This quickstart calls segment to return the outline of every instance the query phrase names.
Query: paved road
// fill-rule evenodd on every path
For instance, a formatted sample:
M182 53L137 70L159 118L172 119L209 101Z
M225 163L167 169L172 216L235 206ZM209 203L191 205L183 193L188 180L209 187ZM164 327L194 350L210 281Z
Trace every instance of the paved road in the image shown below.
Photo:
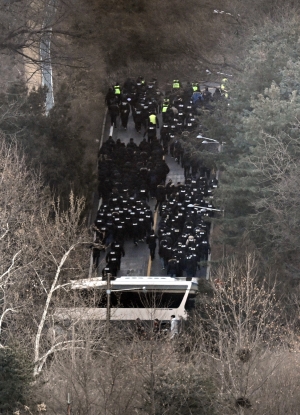
M132 240L124 242L125 256L126 257L122 258L120 271L118 275L123 276L129 275L136 276L166 276L166 270L162 270L161 264L157 252L154 261L150 261L149 256L149 250L147 244L144 242L140 242L138 246L134 245ZM126 132L118 123L118 128L113 129L113 140L120 138L122 142L128 143L131 136L138 145L143 140L143 135L136 132L134 126L131 114L130 116ZM183 170L171 156L167 155L166 157L166 161L170 169L167 179L172 179L173 182L184 182L184 177ZM110 126L109 117L107 117L104 133L104 140L108 138L110 131ZM206 278L206 268L204 268L197 272L196 278ZM105 263L105 258L101 257L102 260L99 268L100 273ZM150 199L150 207L154 211L155 199ZM160 218L157 212L154 216L156 224L157 224ZM162 122L159 116L160 126ZM159 129L158 132L159 137Z

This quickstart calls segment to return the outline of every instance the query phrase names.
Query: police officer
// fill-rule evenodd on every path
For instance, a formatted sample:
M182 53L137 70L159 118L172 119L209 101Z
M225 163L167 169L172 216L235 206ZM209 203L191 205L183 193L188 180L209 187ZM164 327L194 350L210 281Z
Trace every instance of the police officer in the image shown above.
M132 215L131 226L131 236L133 237L133 241L135 246L138 246L139 234L139 223L137 215L135 213Z
M199 91L200 92L199 84L196 82L192 82L192 86L193 92L195 92Z
M191 97L193 93L194 92L193 87L190 82L187 82L187 84L185 88L184 89L183 96L183 100L185 104L187 104L191 98Z
M116 83L113 87L114 92L117 102L120 102L121 98L121 88L119 82L116 82Z
M120 116L122 125L125 130L127 129L128 120L130 112L130 107L129 103L125 100L122 100L121 104L120 105Z
M179 80L175 79L174 81L173 79L172 87L174 91L175 91L181 88L181 84Z
M194 131L197 126L197 122L193 114L192 113L188 113L186 117L185 124L185 129L188 131Z
M119 261L120 263L121 261L121 257L124 257L125 255L125 253L123 245L121 241L118 240L120 239L116 239L111 245L111 250L117 253L116 254L116 255Z
M143 118L143 110L142 106L138 103L135 108L134 106L133 109L133 119L135 124L135 128L138 133L142 132L141 131L141 129Z
M134 80L130 78L126 78L128 79L124 82L123 87L123 93L130 93L134 90L135 86L136 85Z
M104 268L103 268L102 272L102 276L105 281L107 278L107 274L111 274L112 277L116 277L117 275L118 269L116 260L112 262L108 262Z
M228 99L228 89L227 91L228 87L227 89L228 78L223 78L221 84L221 86L220 87L222 92L226 99L227 97Z
M156 125L157 128L159 128L159 123L157 115L153 112L152 111L149 115L148 120L148 126L149 124Z
M115 99L115 95L114 90L113 88L109 88L109 89L105 97L105 102L107 106L108 108L109 106Z
M194 254L191 253L186 256L185 265L185 271L187 276L187 280L192 280L190 279L195 278L197 270L197 256Z
M143 76L139 76L137 79L136 84L138 92L140 92L141 93L146 91L147 85L144 77Z
M109 253L106 256L106 261L107 263L111 262L112 263L116 263L117 265L117 270L121 269L120 268L120 266L121 256L113 249L111 249Z
M210 101L212 96L211 92L209 91L208 87L206 87L202 95L203 95L204 102L206 102L206 103Z
M164 98L163 100L162 107L161 109L163 122L165 122L167 117L167 111L169 107L170 102L169 98Z
M152 141L156 136L156 129L155 124L149 123L145 132L144 133L143 137L148 136L148 143L151 143Z
M133 138L130 138L130 140L126 147L135 151L137 148L137 144L135 143Z
M184 177L187 178L188 174L189 176L191 165L191 158L190 153L186 152L185 152L182 157L182 166L184 169Z
M175 258L170 258L172 259L169 259L167 267L167 273L170 277L174 277L174 278L180 275L179 265L179 261Z
M113 127L117 128L117 118L119 115L119 109L117 101L115 99L109 106L109 112L111 120L111 126L115 126Z
M146 242L148 245L150 251L150 255L152 262L155 258L155 254L156 246L157 235L156 237L155 233L153 229L150 231L150 235L146 238Z
M157 208L159 208L159 212L161 216L161 213L162 203L165 201L166 197L166 189L164 185L164 182L162 182L157 186L156 193L156 204L154 210L156 211Z
M100 254L102 250L105 250L105 246L102 244L101 243L99 238L96 238L93 244L91 244L90 248L92 249L93 257L93 264L96 270L98 269L99 262L100 258Z
M161 262L162 266L162 270L164 270L167 266L168 261L167 256L168 242L162 235L162 239L160 240L159 247L159 255Z
M218 99L216 100L220 99L221 95L221 92L219 88L216 88L214 93L213 96L214 100Z

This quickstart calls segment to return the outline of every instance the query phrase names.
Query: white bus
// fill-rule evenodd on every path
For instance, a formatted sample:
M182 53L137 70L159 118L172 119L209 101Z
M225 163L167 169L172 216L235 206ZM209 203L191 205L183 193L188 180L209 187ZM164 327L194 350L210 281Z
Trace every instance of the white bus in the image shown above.
M125 276L114 279L110 283L110 320L114 321L132 321L138 318L145 321L153 320L156 318L161 321L165 321L170 320L171 315L175 315L179 319L186 319L188 310L193 308L194 300L199 285L193 281L187 281L183 278L159 277ZM67 307L61 308L57 308L55 314L59 319L84 320L106 320L107 312L107 282L99 278L91 278L71 282L71 292L74 303Z

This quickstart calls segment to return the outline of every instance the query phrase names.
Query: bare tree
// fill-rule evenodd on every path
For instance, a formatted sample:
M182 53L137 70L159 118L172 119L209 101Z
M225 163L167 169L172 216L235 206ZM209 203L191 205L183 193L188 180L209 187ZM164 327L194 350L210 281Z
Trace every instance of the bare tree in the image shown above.
M243 260L238 258L231 260L229 264L219 269L215 275L213 295L202 304L201 311L195 319L201 323L196 333L199 335L198 346L210 373L212 374L217 391L217 402L231 413L244 414L248 409L257 410L256 401L262 399L264 385L270 381L278 370L282 368L288 356L289 335L287 329L281 325L280 307L276 299L276 286L272 279L259 270L254 254L248 251Z
M26 0L21 2L13 0L3 1L0 7L1 15L0 50L4 53L15 53L34 63L40 63L42 60L40 53L41 44L47 35L57 34L63 36L71 36L78 35L78 32L67 29L62 24L71 12L73 5L71 1L58 1L50 0L46 2L39 2L32 0Z
M1 189L0 187L1 204L0 227L1 231L0 242L1 261L0 272L1 305L0 322L0 340L2 347L9 345L12 339L19 341L27 351L33 355L35 377L40 373L48 357L52 356L55 351L65 349L69 344L68 340L59 341L49 344L47 336L49 329L53 323L51 315L54 311L54 299L56 304L64 300L62 289L68 285L71 278L79 278L88 275L89 251L85 246L89 241L87 230L83 220L84 200L75 198L73 194L70 195L70 206L68 210L64 211L60 209L59 201L53 201L48 190L43 187L41 181L31 172L26 167L24 158L20 156L16 142L8 146L2 136L0 151L1 170L0 175Z
M47 251L44 253L44 261L50 261L50 269L54 266L52 279L40 273L39 269L35 269L36 275L45 292L46 296L45 302L42 305L42 314L39 320L37 331L35 336L34 357L35 366L34 375L37 376L41 371L48 357L58 350L64 349L71 341L60 341L51 345L48 350L41 350L41 339L46 320L49 316L49 310L55 291L61 289L69 284L68 279L68 274L73 271L78 272L77 264L72 264L76 259L71 255L79 244L83 242L79 231L80 227L81 216L84 208L84 204L83 200L75 201L71 194L71 202L69 211L60 213L58 208L54 205L54 220L49 219L47 216L42 215L42 224L44 233L36 235L41 238L41 248ZM50 247L45 240L45 234L47 236Z

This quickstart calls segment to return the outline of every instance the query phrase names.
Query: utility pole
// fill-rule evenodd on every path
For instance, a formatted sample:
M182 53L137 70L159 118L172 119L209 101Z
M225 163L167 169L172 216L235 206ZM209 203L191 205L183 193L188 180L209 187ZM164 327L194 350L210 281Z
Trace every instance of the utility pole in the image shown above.
M111 303L110 305L111 297L111 275L109 272L107 275L107 288L106 292L107 296L107 305L106 324L106 328L107 338L109 338L110 332L110 309Z
M68 392L67 397L67 415L71 415L71 406L70 395Z

